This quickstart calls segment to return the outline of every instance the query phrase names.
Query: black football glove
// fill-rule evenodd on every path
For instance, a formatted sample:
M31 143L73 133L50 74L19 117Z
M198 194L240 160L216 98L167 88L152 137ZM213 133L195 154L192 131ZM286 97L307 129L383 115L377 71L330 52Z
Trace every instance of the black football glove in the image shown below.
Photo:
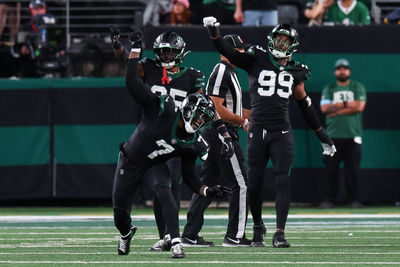
M228 160L233 156L234 152L234 147L232 142L232 138L230 137L225 137L220 141L222 142L222 146L221 155L224 160Z
M231 194L231 188L221 185L214 185L216 186L209 187L208 186L204 192L205 196L212 199L221 198L223 198Z
M119 50L121 48L120 37L120 28L116 25L109 25L110 31L110 36L112 43L113 47L115 50Z
M131 48L134 49L142 49L143 45L143 42L144 36L143 32L139 30L135 30L134 32L130 34L129 39L129 40L131 44Z
M212 16L208 16L203 18L203 23L204 27L206 27L208 31L210 36L214 38L218 37L220 35L219 30L220 23L218 22L216 18Z

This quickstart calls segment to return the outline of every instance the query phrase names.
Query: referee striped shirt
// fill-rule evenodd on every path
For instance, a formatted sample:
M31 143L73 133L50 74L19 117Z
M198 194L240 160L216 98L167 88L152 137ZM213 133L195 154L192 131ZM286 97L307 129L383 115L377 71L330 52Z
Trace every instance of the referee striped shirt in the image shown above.
M231 65L225 61L221 60L214 68L209 78L206 89L206 94L210 96L220 97L225 99L223 105L229 110L233 113L241 117L242 117L242 90L239 83L235 69Z

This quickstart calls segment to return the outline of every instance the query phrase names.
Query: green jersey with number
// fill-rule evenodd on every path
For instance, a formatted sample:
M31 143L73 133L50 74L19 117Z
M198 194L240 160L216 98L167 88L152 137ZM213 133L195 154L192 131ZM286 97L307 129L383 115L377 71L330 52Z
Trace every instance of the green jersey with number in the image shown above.
M325 25L367 25L371 23L369 12L368 8L362 3L355 0L350 7L345 8L340 1L332 5L325 13L323 23Z
M362 112L360 112L350 115L338 115L331 118L327 117L326 122L327 132L330 137L335 138L353 138L362 136ZM326 86L323 90L321 98L321 105L348 102L360 100L361 101L366 101L366 92L365 87L361 84L354 81L350 81L348 85L344 86L340 86L335 83L330 85Z

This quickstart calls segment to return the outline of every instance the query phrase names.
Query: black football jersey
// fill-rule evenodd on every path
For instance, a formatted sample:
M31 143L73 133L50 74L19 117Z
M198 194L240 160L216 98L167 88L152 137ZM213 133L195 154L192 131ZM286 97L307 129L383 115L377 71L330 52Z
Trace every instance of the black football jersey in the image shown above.
M176 107L172 97L168 95L161 95L158 100L149 105L144 106L144 115L134 132L129 139L123 146L124 151L127 157L135 166L146 169L153 165L164 162L173 157L179 156L186 160L195 161L199 155L202 158L208 153L208 146L201 136L196 133L190 136L189 140L187 139L183 140L177 137L175 132L180 117L179 115L180 111Z
M138 78L137 59L129 59L127 66L126 83L128 91L143 108L143 112L142 119L128 141L121 146L121 150L127 158L132 168L144 172L149 168L157 164L162 163L173 157L179 156L181 160L182 177L184 180L194 192L198 192L201 185L199 177L196 171L195 163L198 155L204 160L208 152L208 145L201 136L196 133L192 135L187 134L183 129L177 127L180 117L180 112L175 103L170 95L163 95L159 96L151 92L150 88L142 80Z
M266 128L278 128L285 127L290 124L289 117L289 98L292 94L292 90L297 86L297 84L308 79L310 75L310 71L306 65L290 60L286 66L281 66L267 50L259 46L252 46L245 52L254 57L253 63L246 70L248 73L251 104L251 116L252 122Z
M181 67L179 72L175 73L166 72L169 82L163 80L163 68L155 60L148 58L144 58L139 62L142 66L144 71L144 75L143 80L146 84L150 86L152 92L160 95L164 95L169 94L174 100L178 107L180 107L184 98L189 94L197 92L204 87L204 75L200 71L193 68L185 67Z

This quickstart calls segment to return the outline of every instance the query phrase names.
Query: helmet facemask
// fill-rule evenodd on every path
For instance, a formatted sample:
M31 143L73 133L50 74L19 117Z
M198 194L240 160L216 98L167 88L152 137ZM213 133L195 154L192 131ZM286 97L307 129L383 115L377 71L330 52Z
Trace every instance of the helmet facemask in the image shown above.
M201 132L210 127L214 117L215 109L212 101L207 99L203 96L199 94L192 94L187 97L183 102L181 111L185 127L186 132L192 134L196 132Z
M170 68L181 63L183 60L182 52L181 50L169 47L164 47L162 48L156 48L155 47L154 52L158 61L160 62L162 67Z
M153 50L156 57L157 61L159 61L162 67L171 68L178 65L183 62L184 57L187 53L184 52L186 44L182 38L176 33L167 31L159 35L154 42L153 46Z
M299 45L298 40L298 35L296 30L287 24L283 24L278 26L273 29L268 37L268 48L271 54L276 58L286 58L291 57L293 53L297 51L297 46ZM287 40L290 38L285 38L281 36L286 36L290 37L291 41Z

